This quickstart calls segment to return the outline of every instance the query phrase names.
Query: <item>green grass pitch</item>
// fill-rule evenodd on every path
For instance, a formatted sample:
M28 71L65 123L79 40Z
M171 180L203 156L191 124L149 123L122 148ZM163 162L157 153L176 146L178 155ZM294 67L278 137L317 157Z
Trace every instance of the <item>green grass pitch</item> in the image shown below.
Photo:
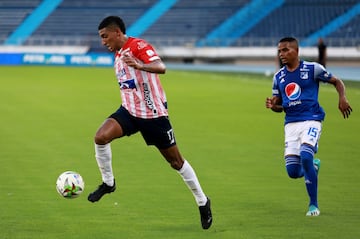
M101 180L94 156L93 138L96 130L106 117L120 106L119 90L112 68L18 67L4 67L0 68L0 158L1 162L0 185L0 239L55 239L60 238L83 239L119 239L186 239L280 239L284 238L349 239L359 238L360 206L360 146L360 83L347 82L347 96L354 110L350 118L344 121L337 107L337 93L332 85L321 85L320 101L327 113L323 128L318 156L322 161L319 182L319 204L322 214L316 218L305 217L308 201L303 180L294 180L287 177L283 161L283 114L277 114L265 109L265 98L271 94L271 78L260 75L247 74L171 71L161 76L168 97L170 116L181 152L195 169L204 190L212 200L214 223L208 231L201 230L198 210L192 195L176 172L171 169L155 148L146 146L139 134L112 142L113 165L118 187L116 192L105 196L100 202L93 204L87 201L87 194L95 189ZM67 170L77 170L85 179L85 192L79 198L71 200L61 198L56 192L55 183L59 174Z

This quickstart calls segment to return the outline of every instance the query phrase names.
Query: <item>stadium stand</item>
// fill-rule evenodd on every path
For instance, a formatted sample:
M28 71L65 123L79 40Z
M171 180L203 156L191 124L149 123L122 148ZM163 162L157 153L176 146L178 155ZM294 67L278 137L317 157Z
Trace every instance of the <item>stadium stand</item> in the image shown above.
M338 28L335 32L330 35L329 36L329 37L340 38L357 38L359 37L360 27L360 15L358 15L350 22L343 27L342 28Z
M33 34L32 39L43 40L45 44L47 40L60 37L66 41L75 44L89 44L95 48L99 47L99 41L97 33L97 27L99 23L105 16L112 15L122 16L127 25L129 26L145 12L149 8L156 3L156 0L121 1L111 0L104 1L98 0L64 0L60 5ZM31 38L26 44L32 44Z
M353 18L350 22L341 27L338 28L332 33L327 36L327 40L331 46L360 46L360 14L357 15L357 16Z
M160 35L162 39L161 40L160 45L194 45L197 40L206 36L211 31L236 12L250 2L249 0L240 0L236 1L232 0L207 1L180 0L155 24L146 31L143 36L145 38L153 41L157 43Z
M41 2L41 0L19 0L15 1L11 0L1 0L0 3L0 44L4 43L5 40L24 20Z
M10 35L5 42L6 45L22 45L44 21L59 5L63 0L43 0L25 19Z
M62 0L61 4L57 7L33 33L24 44L29 45L89 45L94 52L102 50L97 34L97 26L100 20L108 15L118 15L124 18L128 29L153 6L159 1L157 0L147 0L127 1L109 0L105 1L97 0ZM296 36L300 40L307 37L326 25L333 19L346 13L349 9L358 4L358 0L285 0L281 6L268 14L235 41L231 46L272 46L284 35ZM230 17L253 1L249 0L218 0L214 1L202 0L177 0L175 4L152 25L140 35L156 45L167 46L194 46L197 41L205 37ZM6 39L43 0L0 0L0 43L4 43ZM360 37L360 18L359 14L350 21L332 32L326 37L328 46L358 46Z
M273 44L282 36L295 36L300 39L303 39L316 31L338 16L343 14L358 2L357 0L345 0L341 1L337 0L318 0L308 1L304 4L305 1L297 0L287 0L283 6L275 10L247 33L242 37L245 39L259 39L258 42L275 45ZM355 22L348 24L351 26L357 22ZM340 35L339 34L340 38L345 38Z
M286 0L253 0L247 4L233 15L229 17L222 23L217 27L210 32L206 37L197 41L196 45L197 47L206 46L230 46L246 33L250 30L256 25L265 17L273 11L281 6Z

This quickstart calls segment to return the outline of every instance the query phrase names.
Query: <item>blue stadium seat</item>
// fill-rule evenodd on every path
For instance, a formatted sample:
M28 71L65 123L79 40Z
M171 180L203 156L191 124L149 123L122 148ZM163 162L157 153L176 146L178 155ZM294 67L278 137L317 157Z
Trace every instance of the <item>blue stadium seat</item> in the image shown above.
M180 0L174 5L172 9L165 14L156 24L151 27L144 33L143 37L150 40L153 39L163 38L161 45L175 45L179 44L183 45L190 44L194 44L196 40L202 38L225 20L250 1L251 0L240 0L236 1L232 0L208 1Z
M1 0L0 5L0 44L3 43L7 36L9 36L24 20L33 10L35 8L40 4L41 0L16 0L18 1L10 0Z
M339 1L333 0L314 0L305 4L306 1L294 0L288 0L283 6L272 13L245 35L244 38L271 38L278 39L284 36L294 36L300 39L304 38L313 33L326 24L338 16L344 13L358 1L354 0L344 0L339 5Z
M117 0L64 0L59 6L39 27L25 44L71 44L88 44L94 51L105 50L101 45L97 33L97 24L107 15L117 15L123 18L128 28L158 1L154 0L121 1ZM335 18L343 14L358 2L358 0L286 0L284 4L262 20L234 43L234 46L273 46L282 36L294 36L300 39L305 38L317 31ZM167 45L178 46L193 45L197 40L201 39L240 9L252 0L178 0L176 4L148 29L141 36L156 45L167 46ZM34 8L40 4L42 0L0 0L0 44L30 14ZM360 39L360 16L357 16L344 26L329 35L325 39L340 39L342 43L348 45L359 44L356 39Z

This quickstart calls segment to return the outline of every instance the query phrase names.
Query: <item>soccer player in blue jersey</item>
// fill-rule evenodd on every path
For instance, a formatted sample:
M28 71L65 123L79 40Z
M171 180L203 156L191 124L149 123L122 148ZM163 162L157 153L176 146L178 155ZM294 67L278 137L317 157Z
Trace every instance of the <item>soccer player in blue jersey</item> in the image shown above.
M280 40L278 44L278 54L284 66L274 74L272 92L272 97L266 98L265 106L275 112L285 112L285 163L287 172L290 178L299 178L304 177L307 192L310 199L308 211L305 216L316 216L320 215L317 196L318 188L318 173L320 165L320 159L313 159L318 147L318 143L322 128L322 122L325 116L325 112L319 104L318 99L319 85L320 81L334 85L339 97L338 107L344 118L348 118L352 110L346 97L345 88L343 81L331 74L321 65L315 62L310 62L299 60L299 48L297 39L291 37L287 37Z

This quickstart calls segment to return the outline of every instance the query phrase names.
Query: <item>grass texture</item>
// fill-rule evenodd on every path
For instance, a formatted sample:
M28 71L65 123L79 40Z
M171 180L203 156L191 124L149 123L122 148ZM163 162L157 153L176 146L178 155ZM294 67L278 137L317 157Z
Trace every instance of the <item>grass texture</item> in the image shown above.
M112 142L114 171L118 190L94 204L87 202L87 195L97 187L101 180L94 156L93 137L98 127L108 115L116 110L120 104L119 90L112 68L78 68L25 66L21 67L0 67L0 158L1 162L0 185L0 239L53 239L60 238L83 239L163 239L280 239L284 238L349 239L359 238L360 203L360 146L360 90L359 83L349 82L347 89L347 96L354 110L350 118L344 121L337 107L337 93L332 85L321 85L320 101L327 113L320 142L318 157L322 160L319 182L319 203L321 215L316 218L305 217L308 201L303 179L294 180L287 177L283 161L283 114L276 114L265 108L265 98L271 95L272 77L251 74L169 71L161 77L168 99L170 116L181 152L194 168L205 192L212 200L214 223L208 231L201 230L198 210L193 197L178 174L171 169L155 148L146 146L139 134ZM63 199L56 193L55 184L58 175L67 170L79 171L85 181L85 192L77 199Z

